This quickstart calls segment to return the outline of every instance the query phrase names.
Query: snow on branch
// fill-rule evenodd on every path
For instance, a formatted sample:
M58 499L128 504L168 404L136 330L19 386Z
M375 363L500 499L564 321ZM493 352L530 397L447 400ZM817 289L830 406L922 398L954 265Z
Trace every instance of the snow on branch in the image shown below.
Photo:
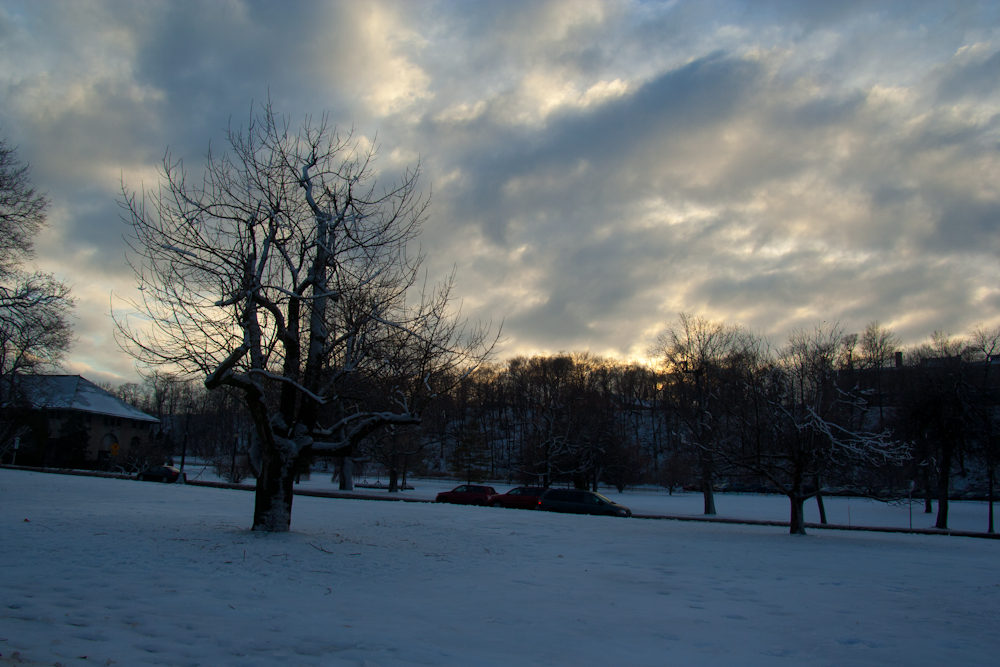
M247 372L250 374L258 375L293 386L300 392L304 394L322 406L327 403L327 399L312 392L307 389L300 384L291 379L286 376L276 374L266 370L254 368Z
M160 244L162 249L171 251L180 254L192 257L192 258L199 259L198 255L190 251L174 246L166 244Z

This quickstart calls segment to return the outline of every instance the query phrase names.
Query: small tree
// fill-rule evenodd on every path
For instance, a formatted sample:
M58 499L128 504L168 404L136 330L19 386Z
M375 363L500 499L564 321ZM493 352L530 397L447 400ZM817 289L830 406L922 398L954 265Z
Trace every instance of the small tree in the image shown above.
M409 302L421 262L406 247L418 234L428 204L417 189L419 169L407 170L398 184L383 188L376 183L373 163L376 152L337 134L324 118L315 126L308 119L296 133L268 104L245 127L225 133L231 152L220 156L209 151L203 179L193 183L181 163L164 157L161 189L136 193L123 186L122 205L131 228L131 259L142 298L130 304L143 318L139 321L116 317L121 344L143 364L177 369L188 376L201 376L209 390L230 386L241 393L254 429L250 458L258 477L253 530L285 531L289 530L295 472L313 454L349 457L362 439L387 424L419 424L422 407L463 367L472 367L493 350L482 327L468 333L449 310L452 281Z

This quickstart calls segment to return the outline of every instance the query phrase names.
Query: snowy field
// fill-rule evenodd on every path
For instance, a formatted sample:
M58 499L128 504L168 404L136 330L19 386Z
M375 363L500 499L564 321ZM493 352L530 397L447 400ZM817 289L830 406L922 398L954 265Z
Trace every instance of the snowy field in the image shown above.
M248 532L254 495L242 491L0 470L0 664L133 665L511 666L516 665L817 665L997 665L1000 648L1000 541L955 537L812 530L809 536L789 536L785 528L579 516L445 505L296 497L291 534L265 535ZM640 512L697 513L697 495L629 494L614 497ZM770 498L719 496L720 514L763 511ZM885 525L899 509L852 500L852 520L860 511ZM330 484L314 475L308 484ZM409 495L434 491L420 486Z

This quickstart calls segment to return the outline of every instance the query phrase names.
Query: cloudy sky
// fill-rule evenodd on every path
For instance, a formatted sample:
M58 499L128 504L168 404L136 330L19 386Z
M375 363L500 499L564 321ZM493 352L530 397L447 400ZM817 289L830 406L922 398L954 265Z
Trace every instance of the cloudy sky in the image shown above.
M154 184L165 150L197 166L211 142L218 151L227 125L245 122L253 103L269 97L294 122L328 111L333 122L380 143L380 165L390 172L420 159L433 203L421 242L432 278L457 271L464 316L504 323L505 354L586 350L603 355L641 358L659 331L682 311L755 328L780 340L793 328L837 319L855 331L876 318L913 344L938 329L955 334L1000 323L1000 4L993 2L657 2L576 0L488 2L0 1L0 131L33 166L33 180L50 195L49 227L38 241L38 266L71 282L79 302L70 370L96 380L133 380L135 369L112 335L111 295L133 293L118 205L121 178L131 187Z

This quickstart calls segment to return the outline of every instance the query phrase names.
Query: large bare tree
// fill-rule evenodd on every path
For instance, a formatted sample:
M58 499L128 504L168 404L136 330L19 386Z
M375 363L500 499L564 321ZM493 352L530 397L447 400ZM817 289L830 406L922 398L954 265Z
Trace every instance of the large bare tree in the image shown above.
M241 391L256 433L250 454L258 476L253 530L288 531L295 473L314 454L349 456L362 439L384 425L419 424L421 409L433 395L488 355L492 348L484 327L468 331L450 310L452 279L433 290L415 289L422 259L407 252L425 217L427 202L418 189L419 167L405 171L395 185L378 184L374 168L375 152L330 127L325 116L317 125L307 119L296 132L266 103L243 128L227 130L228 152L219 155L209 151L203 175L196 179L167 153L158 189L134 191L123 184L122 206L132 229L130 257L142 298L129 302L137 316L116 315L121 344L142 364L175 368L185 374L202 377L209 390L229 385Z

